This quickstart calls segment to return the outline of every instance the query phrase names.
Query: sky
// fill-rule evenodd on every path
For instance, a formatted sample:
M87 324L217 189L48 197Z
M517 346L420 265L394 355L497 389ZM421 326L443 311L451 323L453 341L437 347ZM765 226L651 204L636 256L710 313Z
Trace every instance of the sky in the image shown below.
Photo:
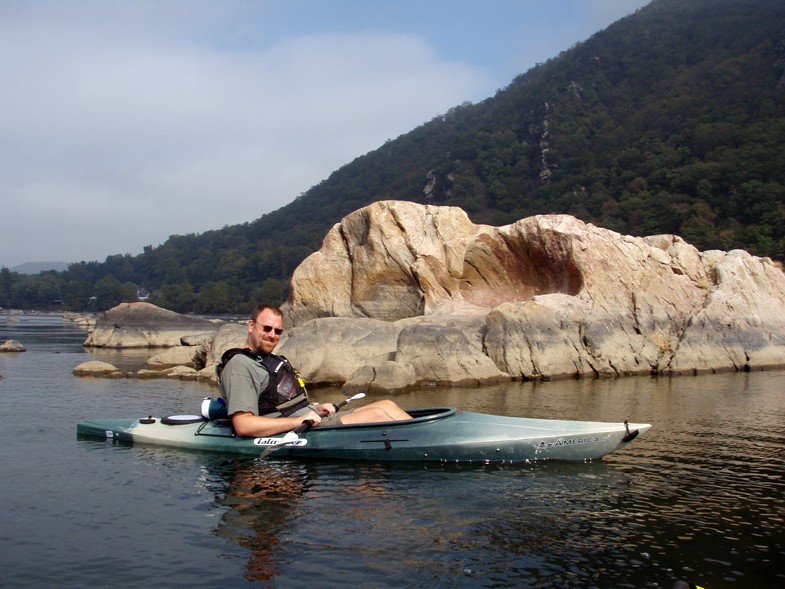
M251 221L284 206L345 164L461 104L489 98L517 77L643 6L648 0L0 0L0 268L35 261L103 261L112 254L140 254L144 246L159 246L171 235L193 234Z

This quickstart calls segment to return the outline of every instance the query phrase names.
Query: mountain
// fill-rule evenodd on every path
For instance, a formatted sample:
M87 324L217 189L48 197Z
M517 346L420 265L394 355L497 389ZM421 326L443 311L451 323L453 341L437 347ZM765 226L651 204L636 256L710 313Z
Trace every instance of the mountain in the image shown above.
M378 200L393 199L463 207L475 223L504 224L538 213L568 213L588 222L630 235L679 234L700 249L742 249L781 260L785 254L785 2L775 0L656 0L650 4L512 81L510 85L480 103L461 105L346 165L283 208L247 223L198 234L174 236L158 247L146 247L140 256L109 256L106 261L74 264L60 275L61 297L67 306L83 305L89 294L100 309L141 287L152 291L151 301L176 311L243 312L256 300L283 300L296 265L317 248L328 229L349 212ZM0 305L13 306L4 301L0 275Z
M61 272L67 269L70 264L66 262L27 262L10 268L11 271L23 274L37 274L46 271L54 271Z

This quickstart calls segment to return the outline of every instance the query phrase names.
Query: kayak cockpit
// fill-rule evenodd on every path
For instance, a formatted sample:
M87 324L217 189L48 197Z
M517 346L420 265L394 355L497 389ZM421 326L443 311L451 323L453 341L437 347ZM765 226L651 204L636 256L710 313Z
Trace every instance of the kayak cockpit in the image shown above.
M348 429L359 430L383 426L388 428L403 425L411 425L415 423L426 423L450 417L457 413L457 409L450 407L433 407L418 409L407 409L407 413L412 416L412 420L355 424L340 424L329 426L317 426L320 431L329 430L343 431ZM185 425L199 424L194 433L195 436L221 437L237 437L231 425L231 420L226 418L210 420L201 416L193 415L173 415L160 418L161 424L175 427ZM140 423L150 423L153 418L140 419Z

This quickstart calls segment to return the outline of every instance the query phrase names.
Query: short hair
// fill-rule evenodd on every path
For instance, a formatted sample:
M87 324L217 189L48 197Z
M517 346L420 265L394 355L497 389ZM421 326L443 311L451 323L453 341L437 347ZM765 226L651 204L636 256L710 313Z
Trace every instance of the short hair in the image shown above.
M256 322L256 320L262 312L269 309L273 314L278 316L283 317L283 311L278 307L273 305L267 304L261 304L251 313L251 320Z

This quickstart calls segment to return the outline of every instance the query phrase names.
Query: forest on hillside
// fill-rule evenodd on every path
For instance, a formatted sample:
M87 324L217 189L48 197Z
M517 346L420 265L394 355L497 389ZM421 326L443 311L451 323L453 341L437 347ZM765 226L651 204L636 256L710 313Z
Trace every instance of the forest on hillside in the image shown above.
M142 254L109 256L104 262L80 262L63 271L26 276L0 268L0 307L102 311L120 302L142 298L178 312L243 313L257 301L283 302L293 270L308 255L318 249L327 230L345 215L374 201L394 199L464 208L474 222L501 225L535 214L565 213L624 234L640 236L667 233L678 234L701 250L743 248L754 254L785 261L785 4L779 0L658 0L512 81L510 85L478 104L461 105L344 166L285 207L248 223L202 233L170 237L163 245L145 247Z

